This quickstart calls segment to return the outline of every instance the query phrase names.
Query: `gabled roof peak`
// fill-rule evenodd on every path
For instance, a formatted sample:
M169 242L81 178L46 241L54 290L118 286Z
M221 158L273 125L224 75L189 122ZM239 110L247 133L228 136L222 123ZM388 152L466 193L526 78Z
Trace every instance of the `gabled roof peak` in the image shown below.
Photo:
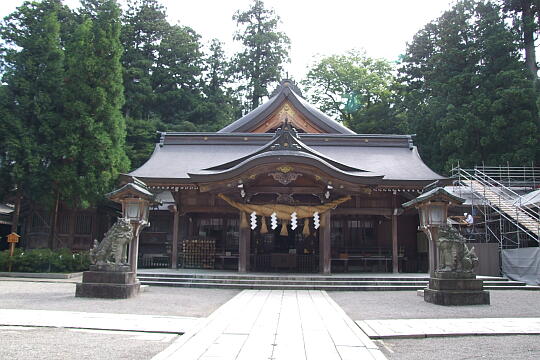
M355 134L354 132L328 116L309 103L302 97L301 92L293 81L287 79L282 81L269 99L258 107L229 125L218 131L220 133L262 133L272 131L275 125L283 121L283 116L289 116L289 123L294 123L296 127L307 133L342 134Z
M289 89L294 92L301 97L304 98L304 97L300 89L297 85L295 81L291 79L283 79L273 92L271 93L270 98L274 97L275 96L286 89Z

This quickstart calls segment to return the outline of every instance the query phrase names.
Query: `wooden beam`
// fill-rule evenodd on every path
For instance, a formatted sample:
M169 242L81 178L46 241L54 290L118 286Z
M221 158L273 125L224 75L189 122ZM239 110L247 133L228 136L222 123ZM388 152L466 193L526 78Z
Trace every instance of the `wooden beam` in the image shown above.
M221 213L234 214L238 213L238 210L234 208L230 207L220 207L202 206L192 205L194 206L184 205L182 208L182 213Z
M335 215L377 215L390 216L394 213L391 208L338 208L334 210L333 209L332 214Z
M319 269L320 273L325 274L331 274L331 257L330 259L331 251L331 238L330 240L331 226L330 216L331 211L328 211L321 214L320 218L320 222L321 226L319 232Z
M307 186L303 187L298 186L294 187L293 186L289 187L285 186L281 187L277 186L255 186L246 188L247 193L269 193L292 194L319 194L323 192L323 187L311 187Z

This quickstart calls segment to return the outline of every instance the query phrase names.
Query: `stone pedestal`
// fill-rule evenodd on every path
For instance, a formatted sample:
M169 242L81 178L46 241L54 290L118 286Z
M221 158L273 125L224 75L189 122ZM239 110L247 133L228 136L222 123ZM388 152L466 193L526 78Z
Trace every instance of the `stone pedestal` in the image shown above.
M100 265L92 265L89 270L83 273L82 283L76 284L76 297L106 298L117 299L125 299L138 295L140 288L140 283L137 279L135 273L130 271L130 266Z
M475 273L463 272L448 272L436 271L429 281L429 286L424 292L424 301L440 305L475 305L490 304L490 296L488 291L483 290L483 281L476 278Z

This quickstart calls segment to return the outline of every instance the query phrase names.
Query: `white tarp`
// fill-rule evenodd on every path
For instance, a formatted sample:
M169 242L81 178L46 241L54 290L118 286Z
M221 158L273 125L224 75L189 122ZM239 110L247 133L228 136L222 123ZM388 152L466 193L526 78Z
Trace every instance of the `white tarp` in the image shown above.
M520 205L525 207L529 207L540 206L540 190L536 190L522 196L521 199L517 199L514 203L516 205Z
M502 271L504 275L513 280L525 282L530 285L540 285L540 248L536 247L513 249L502 250L501 256L502 260Z

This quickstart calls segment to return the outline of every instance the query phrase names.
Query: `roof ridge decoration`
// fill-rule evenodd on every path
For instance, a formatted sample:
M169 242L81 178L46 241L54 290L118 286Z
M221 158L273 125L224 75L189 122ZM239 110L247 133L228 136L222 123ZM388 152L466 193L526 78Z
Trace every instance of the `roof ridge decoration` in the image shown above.
M271 99L273 97L279 93L282 87L288 87L290 88L301 97L304 98L302 92L294 80L290 79L283 79L279 84L272 92L270 96Z
M282 126L276 130L275 135L272 141L273 144L270 146L270 150L294 150L298 151L303 149L299 143L300 142L297 130L289 124L287 117L285 120Z

